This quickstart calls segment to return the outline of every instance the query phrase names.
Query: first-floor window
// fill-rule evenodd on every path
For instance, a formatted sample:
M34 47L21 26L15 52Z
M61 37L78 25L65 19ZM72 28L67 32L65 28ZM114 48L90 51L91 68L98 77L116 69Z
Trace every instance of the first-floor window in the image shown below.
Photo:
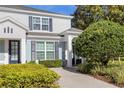
M45 43L43 42L38 41L36 44L36 56L37 60L44 60L45 58Z
M44 59L48 60L52 60L55 59L55 42L47 42L41 41L37 41L36 44L36 56L37 60L46 60Z
M52 59L50 60L54 59L54 51L47 51L46 54L47 58L45 59Z
M54 59L54 54L55 56L54 52L55 54L55 43L53 42L46 42L46 59Z
M37 60L44 60L45 58L45 52L43 51L38 51L36 52L37 58Z

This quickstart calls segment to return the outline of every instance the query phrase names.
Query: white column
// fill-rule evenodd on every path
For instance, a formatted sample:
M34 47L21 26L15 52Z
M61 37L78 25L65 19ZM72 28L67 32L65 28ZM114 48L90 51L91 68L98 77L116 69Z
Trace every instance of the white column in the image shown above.
M8 39L5 39L5 60L4 64L9 64L9 44Z
M59 59L62 59L62 48L59 48Z
M26 39L24 38L22 39L21 40L21 62L22 64L26 62Z
M72 67L72 41L73 37L70 35L68 35L68 37L67 41L68 39L67 44L67 67Z

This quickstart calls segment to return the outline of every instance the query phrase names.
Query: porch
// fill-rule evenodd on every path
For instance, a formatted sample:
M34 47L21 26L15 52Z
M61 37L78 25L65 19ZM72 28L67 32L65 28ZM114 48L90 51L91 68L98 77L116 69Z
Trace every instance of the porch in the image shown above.
M25 55L25 51L23 50L25 50L23 46L25 46L24 43L25 42L21 39L0 39L0 64L12 64L25 63L25 58L26 60Z
M28 28L27 27L16 20L10 17L6 17L0 20L0 64L4 64L19 63L25 63L26 61L26 33L28 30Z

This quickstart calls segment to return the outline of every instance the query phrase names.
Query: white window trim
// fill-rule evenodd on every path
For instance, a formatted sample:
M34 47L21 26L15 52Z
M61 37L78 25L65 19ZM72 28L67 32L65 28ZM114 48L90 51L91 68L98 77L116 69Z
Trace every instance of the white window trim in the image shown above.
M35 51L37 52L35 53L40 52L44 52L44 57L45 55L45 49L43 50L38 50L37 47ZM45 45L45 42L43 41L37 41L36 44L36 48L37 46L37 42L43 42ZM45 60L45 56L44 59L42 60ZM36 56L36 58L37 58L37 57Z
M47 17L42 17L41 19L45 18L48 19L48 25L47 23L48 27L48 30L45 30L41 29L44 31L50 31L49 26L50 26L49 23L49 19L51 18ZM41 27L43 26L42 21L41 22L42 26Z
M57 41L50 41L40 40L36 40L36 42L44 42L44 50L37 50L36 48L36 52L44 52L45 57L44 58L43 60L55 60L55 42ZM54 49L52 50L47 50L46 47L47 42L52 42L54 45ZM54 52L54 58L52 59L47 59L47 52Z
M37 17L40 18L40 24L39 22L40 26L40 30L49 32L51 30L49 28L50 24L49 19L53 17L45 17L41 16L43 17L39 16L32 16L32 28L35 32L33 20L33 17ZM48 30L42 30L42 18L47 18L48 20ZM36 23L35 22L35 24L36 24Z
M40 23L33 23L33 18L36 17L41 19L41 17L37 16L32 16L32 29L35 30L34 28L34 24L40 24L40 31L42 26L41 27L41 23L42 21L40 19Z
M54 45L54 49L52 50L46 50L46 54L48 52L54 52L54 58L52 59L48 59L51 60L55 60L55 40L54 42L50 41L46 41L46 44L48 42L52 42ZM47 60L47 59L46 58L46 60Z

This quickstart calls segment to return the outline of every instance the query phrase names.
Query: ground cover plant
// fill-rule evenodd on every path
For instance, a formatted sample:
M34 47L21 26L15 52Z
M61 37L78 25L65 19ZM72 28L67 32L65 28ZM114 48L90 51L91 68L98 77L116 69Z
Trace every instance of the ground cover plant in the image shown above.
M62 60L45 60L43 61L39 61L39 64L41 64L47 67L62 67Z
M83 73L92 75L93 76L96 78L103 80L107 82L112 83L120 87L124 87L124 61L119 61L121 62L117 61L112 62L114 61L110 61L107 66L103 66L99 64L100 65L93 63L95 64L90 65L92 64L87 63L81 64L78 66L78 70Z
M57 83L57 80L61 77L58 74L43 66L44 65L32 64L11 64L7 65L0 65L0 87L11 88L39 88L44 87L48 88L53 87L59 87Z

